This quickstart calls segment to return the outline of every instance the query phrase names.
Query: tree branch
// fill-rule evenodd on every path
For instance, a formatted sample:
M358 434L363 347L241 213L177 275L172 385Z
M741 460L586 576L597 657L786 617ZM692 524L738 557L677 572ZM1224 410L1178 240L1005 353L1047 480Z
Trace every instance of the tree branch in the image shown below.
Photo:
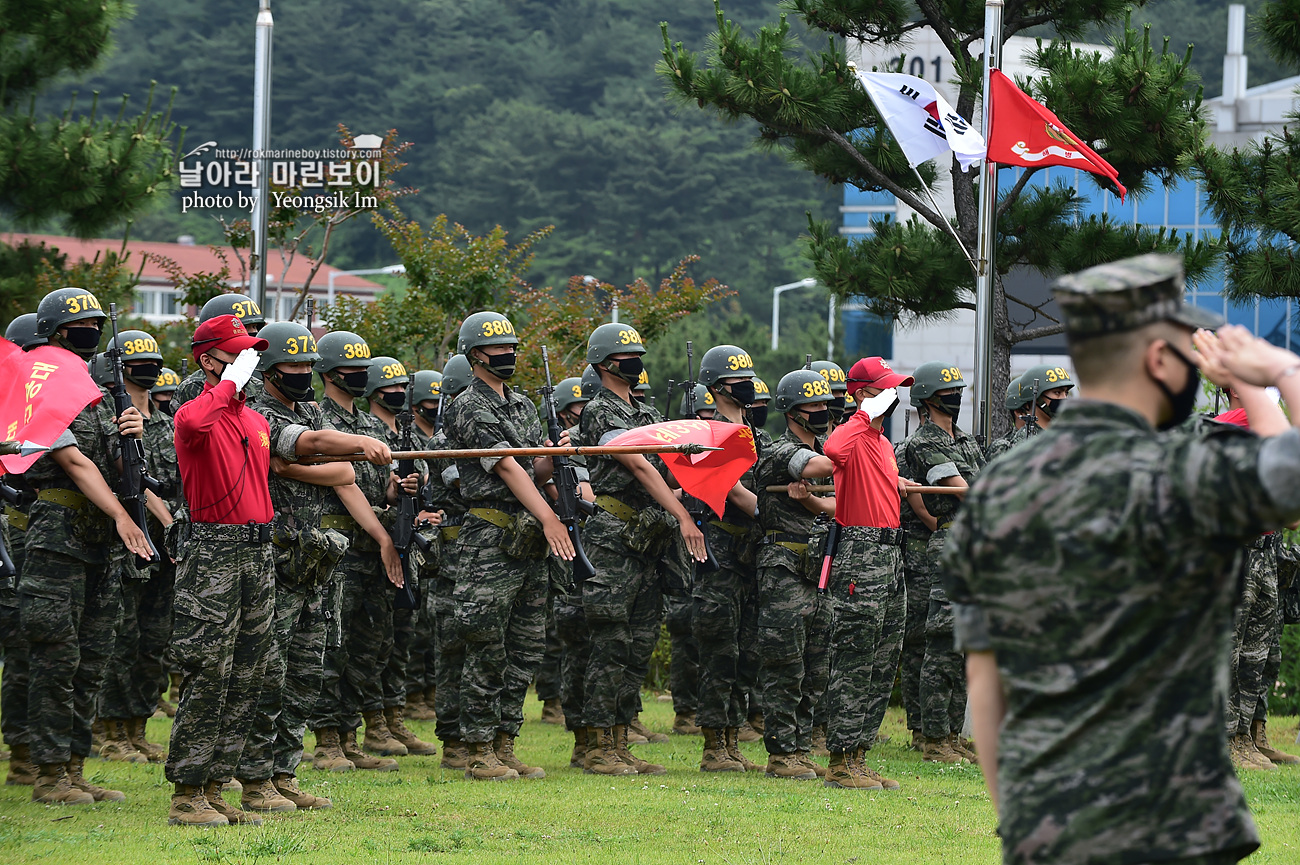
M1032 176L1043 168L1038 167L1033 167L1026 170L1003 199L1002 203L998 205L996 210L995 223L1002 218L1010 207L1018 198Z
M917 0L917 7L949 52L950 56L959 57L960 41L957 35L949 25L938 3L933 0Z
M1056 335L1064 332L1065 328L1064 324L1055 324L1026 330L1015 333L1007 334L1007 339L1010 344L1014 344L1039 338Z
M1042 311L1042 308L1050 302L1049 300L1037 306L1032 305L1012 295L1004 290L1004 293L1007 299L1053 322L1060 324L1059 319L1053 317Z
M876 183L887 188L901 200L938 229L946 232L943 217L921 201L916 195L897 184L863 156L861 152L842 134L824 125L818 132L836 144L855 160L861 169Z

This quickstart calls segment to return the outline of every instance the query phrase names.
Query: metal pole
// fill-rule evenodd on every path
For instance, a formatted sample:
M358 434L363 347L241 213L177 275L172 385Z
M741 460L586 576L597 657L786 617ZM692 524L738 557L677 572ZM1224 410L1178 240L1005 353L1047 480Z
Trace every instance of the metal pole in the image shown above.
M835 329L836 299L832 293L829 298L828 321L828 338L826 359L831 360L833 356Z
M252 215L253 252L254 262L249 289L250 296L259 307L265 308L268 242L269 182L270 161L261 154L270 149L271 76L273 19L270 7L270 0L261 0L256 22L255 71L253 117L253 149L258 152L255 161L257 168L255 197Z
M997 165L986 158L981 166L981 179L979 191L978 262L976 289L975 376L975 400L978 420L974 432L986 445L992 441L993 396L991 392L993 345L993 283L995 272ZM991 126L990 71L1001 66L1003 0L985 0L983 92L981 130L985 141L990 140Z
M779 340L780 308L780 295L786 291L806 287L810 287L816 284L816 280L812 278L806 278L797 282L776 286L773 291L772 326L772 337L771 348L775 351L778 347Z

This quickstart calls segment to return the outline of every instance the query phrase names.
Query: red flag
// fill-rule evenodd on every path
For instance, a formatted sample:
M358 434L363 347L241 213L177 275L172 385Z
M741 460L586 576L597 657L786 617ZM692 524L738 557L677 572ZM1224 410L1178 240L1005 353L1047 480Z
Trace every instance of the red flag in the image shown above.
M103 395L88 373L86 362L70 351L47 344L25 352L9 340L0 339L0 379L7 383L0 397L0 438L7 440L27 440L48 447L65 431L82 409L100 401ZM13 455L0 456L0 463L7 473L21 474L43 455L43 451L29 456Z
M1119 181L1117 170L1061 123L1054 113L1019 89L999 68L990 72L990 97L991 115L987 157L991 162L1029 167L1048 165L1070 166L1108 177L1117 186L1122 203L1127 190Z
M694 443L722 449L696 454L674 453L658 454L685 492L705 502L721 517L725 506L727 494L741 477L758 459L752 431L746 426L722 422L691 419L648 425L624 432L603 445L625 445Z

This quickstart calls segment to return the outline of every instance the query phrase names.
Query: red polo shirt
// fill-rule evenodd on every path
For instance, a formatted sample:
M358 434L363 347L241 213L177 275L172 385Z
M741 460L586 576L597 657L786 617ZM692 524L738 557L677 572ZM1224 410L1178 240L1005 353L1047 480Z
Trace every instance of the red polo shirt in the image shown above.
M201 395L180 407L175 416L175 442L183 488L192 521L224 524L269 523L274 517L268 482L270 454L269 425L263 416L245 406L244 398L236 396L234 382L224 381L215 386L206 383Z
M833 462L836 503L835 518L840 525L891 528L901 528L900 499L897 487L899 474L893 448L882 432L872 427L865 412L859 411L832 432L824 446L824 452Z

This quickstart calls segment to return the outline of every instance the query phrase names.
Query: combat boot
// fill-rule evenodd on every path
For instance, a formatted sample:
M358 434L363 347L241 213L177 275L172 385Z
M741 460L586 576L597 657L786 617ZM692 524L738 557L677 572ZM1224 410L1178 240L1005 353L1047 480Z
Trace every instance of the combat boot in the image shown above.
M420 740L404 723L404 707L392 707L384 711L386 726L392 737L403 745L411 755L436 756L438 750L434 744Z
M228 825L229 821L208 802L201 787L181 784L177 784L172 795L168 819L169 825L193 826L205 827Z
M967 763L966 759L952 749L948 738L933 738L925 737L923 751L923 761L928 762L950 764Z
M1248 764L1247 768L1270 771L1276 769L1276 765L1271 762L1264 754L1259 751L1251 735L1247 733L1240 733L1235 737L1238 741L1239 746Z
M468 766L468 758L469 754L467 746L461 741L453 739L443 739L443 745L442 758L440 764L440 768L454 770L465 770Z
M138 717L126 720L126 729L128 741L139 752L144 755L149 763L160 763L165 762L168 753L163 748L147 741L146 735L147 725L147 718Z
M111 761L134 763L148 763L150 759L146 755L137 750L128 737L125 719L103 719L105 734L105 739L99 751L100 758Z
M463 776L468 780L504 781L518 779L519 775L515 770L502 764L496 755L491 742L479 742L477 743L466 743L468 750L467 766Z
M767 777L798 780L814 780L818 777L815 771L810 768L801 761L796 753L792 754L770 754L765 773Z
M587 728L581 727L572 731L574 736L574 746L571 754L570 763L570 768L581 769L584 767L584 762L587 751Z
M341 731L340 740L344 756L359 770L386 771L398 771L398 764L396 760L389 758L374 756L365 752L358 744L356 740L357 730Z
M29 746L25 744L14 744L12 748L10 763L6 779L6 785L20 785L29 786L34 785L37 775L37 768L30 760L30 753Z
M823 782L825 787L866 790L878 790L883 789L883 785L863 772L860 766L853 758L853 753L839 752L831 752L826 776Z
M795 755L800 761L804 765L813 771L817 777L825 779L828 770L823 766L812 759L808 751L796 750Z
M176 713L176 705L168 701L160 694L153 716L154 717L159 717L174 718Z
M91 730L92 735L91 750L92 754L99 755L101 749L105 740L105 729L103 720L97 717L92 723Z
M622 761L619 757L615 732L613 728L588 727L586 743L587 747L583 767L584 773L610 776L629 775L637 774L636 769L631 765Z
M303 791L298 786L296 778L293 774L282 773L273 776L272 783L276 791L283 797L294 804L297 810L320 810L332 808L332 803L330 799Z
M918 752L923 752L924 748L924 737L920 729L911 730L911 742L907 750Z
M702 728L704 742L700 770L706 772L745 772L745 766L731 757L727 749L724 731L718 728Z
M738 741L749 743L762 741L763 737L761 733L756 730L747 722L746 722L735 728Z
M1271 762L1276 765L1290 765L1300 763L1300 757L1295 755L1280 751L1272 747L1268 739L1266 729L1266 720L1254 720L1251 725L1251 737L1258 751Z
M271 779L255 780L240 779L244 789L241 794L241 808L245 811L278 813L296 811L296 804L278 792Z
M31 799L33 802L71 805L92 804L95 800L92 794L72 786L64 763L39 765Z
M543 701L543 707L540 719L542 722L556 724L565 724L565 718L559 699L552 699Z
M954 732L949 734L949 744L952 750L973 764L978 764L978 758L973 749L973 743L963 739L958 733Z
M750 715L747 721L750 727L762 737L765 732L765 723L764 716L760 713Z
M724 741L726 750L731 759L741 764L745 771L763 771L764 767L749 760L738 747L739 733L739 727L724 728Z
M866 749L861 747L853 754L853 758L860 771L868 777L879 783L884 790L893 790L898 789L901 785L897 780L891 779L884 776L866 764Z
M113 802L123 801L127 798L123 792L102 787L90 783L84 776L85 756L73 755L66 765L66 769L70 785L75 789L90 794L96 802L108 801Z
M670 740L668 735L662 733L651 731L642 723L638 714L632 720L628 727L628 732L629 742L633 744L644 744L648 743L659 744L667 744ZM647 740L645 743L634 742L633 738L634 733L639 735Z
M633 754L629 748L628 729L626 725L617 725L613 728L615 737L616 754L620 760L629 765L640 775L664 775L667 771L663 765L651 763L640 758Z
M436 696L436 686L430 685L425 691L425 703L434 716L434 717L429 720L436 720L437 718L435 698Z
M239 810L228 804L222 797L222 781L208 781L202 789L202 794L209 807L223 817L229 825L246 825L259 826L263 823L261 817L254 813Z
M539 780L546 777L546 773L542 767L529 766L517 758L514 749L515 737L509 735L502 731L498 731L493 741L493 749L497 758L501 764L515 771L519 778Z
M423 691L415 691L407 694L404 710L404 716L416 720L433 720L437 718L431 706L426 705ZM390 722L390 730L392 729Z
M407 756L409 752L405 745L393 736L387 725L383 711L362 712L365 724L365 733L363 741L363 751L382 756Z
M174 704L179 705L180 699L180 694L183 681L182 675L178 672L171 672L169 675L169 689L167 699Z
M812 727L811 734L811 749L810 753L815 756L827 757L830 753L827 747L826 729L823 724Z
M316 770L340 772L353 770L357 767L344 755L340 741L338 728L324 728L315 731L316 743L312 764Z
M695 713L676 713L671 732L678 735L701 735L701 729L696 723Z

